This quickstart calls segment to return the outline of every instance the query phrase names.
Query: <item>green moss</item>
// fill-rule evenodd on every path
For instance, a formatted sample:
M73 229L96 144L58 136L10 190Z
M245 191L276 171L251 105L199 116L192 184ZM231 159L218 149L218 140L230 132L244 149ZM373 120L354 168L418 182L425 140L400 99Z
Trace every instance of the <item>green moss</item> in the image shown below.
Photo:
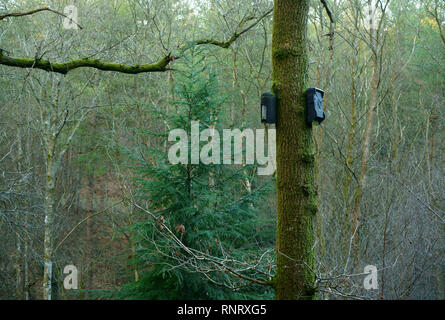
M124 73L133 74L148 72L154 72L165 71L167 66L171 60L171 56L169 55L165 56L159 61L157 63L141 65L128 65L116 63L99 61L99 59L87 59L89 58L71 60L71 61L63 63L51 62L47 60L26 58L14 58L3 55L0 55L0 64L10 66L24 68L32 68L64 74L66 74L72 70L83 67L90 67L105 71L112 71Z
M298 50L294 49L280 48L273 50L273 58L280 60L281 59L285 59L289 57L297 57L301 56L301 54Z
M315 300L316 294L317 291L315 287L309 286L308 285L305 289L305 296L312 300Z
M305 150L305 151L302 156L302 162L306 163L304 164L313 165L315 162L315 153L308 150Z
M277 272L274 280L276 299L313 299L315 295L315 254L313 250L315 239L313 219L317 211L316 201L315 168L315 154L311 127L306 126L305 117L305 98L304 93L307 86L307 79L306 74L308 67L306 44L306 26L309 1L278 0L274 2L274 18L272 48L273 56L273 89L278 98L279 111L276 130L277 138L277 248L282 254L277 253Z

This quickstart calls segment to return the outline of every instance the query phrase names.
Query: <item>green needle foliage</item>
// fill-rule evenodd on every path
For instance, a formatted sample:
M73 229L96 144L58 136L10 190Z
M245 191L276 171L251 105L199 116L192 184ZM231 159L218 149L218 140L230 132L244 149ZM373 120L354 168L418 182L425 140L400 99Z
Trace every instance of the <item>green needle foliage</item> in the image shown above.
M161 219L186 246L215 257L222 257L223 252L232 258L243 261L248 256L259 255L259 243L271 243L274 235L272 231L267 231L268 239L257 232L260 222L259 209L271 184L261 185L259 182L249 191L243 184L248 175L253 176L254 166L234 166L195 164L169 164L167 147L163 146L147 151L152 159L148 161L139 158L136 169L139 200L144 200L150 211L158 217L158 221L141 212L146 219L134 225L133 230L137 235L137 255L131 263L136 263L142 271L140 279L123 287L119 293L121 298L144 299L196 299L271 298L271 293L268 287L252 285L240 290L234 291L210 281L197 269L189 265L181 266L175 257L182 257L186 254L183 249L173 245L171 239L162 233ZM222 133L222 121L217 121L223 114L224 96L220 94L216 75L205 62L205 54L196 48L192 48L190 55L184 57L178 67L175 90L176 99L172 103L175 110L167 114L159 112L158 116L165 122L165 131L147 133L153 136L161 136L167 141L169 130L182 128L190 135L190 121L200 121L200 130L211 127ZM242 280L224 272L208 274L212 279L219 283L225 283L229 280L237 282ZM201 141L201 146L207 144Z

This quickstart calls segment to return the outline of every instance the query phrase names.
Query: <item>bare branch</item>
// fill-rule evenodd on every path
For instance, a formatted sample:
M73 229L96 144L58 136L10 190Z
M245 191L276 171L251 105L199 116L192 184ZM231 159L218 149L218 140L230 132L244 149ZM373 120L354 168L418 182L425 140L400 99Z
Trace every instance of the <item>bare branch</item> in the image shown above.
M334 21L332 13L327 4L326 0L320 0L327 13L329 17L330 21L332 24L336 22Z
M74 226L62 240L58 243L53 252L56 252L58 249L65 241L81 224L90 219L105 212L119 204L123 202L125 200L121 200L104 209L90 215L83 219Z
M90 59L88 58L72 60L64 63L52 62L43 59L21 58L15 58L4 55L0 50L0 64L3 65L22 68L33 68L62 74L66 74L70 71L78 68L89 67L104 71L112 71L129 74L134 74L150 72L162 72L168 70L166 67L172 60L172 56L169 54L165 56L156 63L139 65L130 65L108 62L104 62L98 59Z
M249 31L265 18L273 12L273 8L267 10L264 14L259 17L251 24L247 28L241 29L246 22L253 19L252 17L244 18L240 23L237 29L228 41L220 41L212 39L202 39L194 41L192 44L193 45L211 44L217 46L224 48L229 48L233 43L237 39L243 34ZM184 51L190 47L189 45L182 50Z
M154 219L155 223L159 226L158 231L162 233L163 237L172 241L171 245L174 244L178 247L177 255L170 255L166 253L160 248L156 242L152 242L160 254L168 258L175 260L178 263L171 269L181 267L187 269L187 267L192 268L196 272L204 274L206 278L213 282L208 275L208 273L221 272L231 274L237 278L243 280L261 285L269 286L273 286L273 282L269 280L261 278L256 278L243 274L242 272L255 269L258 267L258 262L256 264L250 265L246 262L237 261L231 258L219 258L200 251L187 246L182 242L168 226L165 222L163 217L156 217L153 213L134 202L129 199L130 202L137 208L148 214ZM181 257L178 250L182 250L187 254ZM242 268L236 268L231 265L236 265L245 266ZM208 264L206 265L198 265L198 262L203 262ZM265 255L263 254L258 261L260 261ZM255 270L263 274L260 270ZM235 287L230 287L231 289L235 289ZM269 277L271 275L265 274Z
M16 58L7 56L2 52L6 50L0 50L0 65L23 68L34 68L57 73L66 74L72 70L84 67L89 67L104 71L111 71L129 74L135 74L151 72L162 72L170 70L167 67L169 63L180 57L173 56L169 53L156 63L139 65L131 65L109 62L105 62L98 59L83 58L60 63L56 62L51 62L47 60L27 58ZM273 9L269 9L246 28L239 30L244 24L253 19L243 19L234 33L228 41L220 41L213 39L202 39L194 41L190 44L182 48L181 52L182 54L192 46L197 45L211 44L223 48L228 48L243 34L250 30L273 11ZM47 8L43 8L25 13L11 13L0 17L17 16L22 16L45 10L55 12L54 10Z
M11 17L18 17L31 15L36 13L44 11L48 11L56 14L66 18L67 19L68 19L75 24L81 29L83 29L77 22L68 17L64 14L55 10L54 10L49 7L42 7L44 8L35 9L30 11L24 12L9 13L2 15L0 15L0 20L2 20Z

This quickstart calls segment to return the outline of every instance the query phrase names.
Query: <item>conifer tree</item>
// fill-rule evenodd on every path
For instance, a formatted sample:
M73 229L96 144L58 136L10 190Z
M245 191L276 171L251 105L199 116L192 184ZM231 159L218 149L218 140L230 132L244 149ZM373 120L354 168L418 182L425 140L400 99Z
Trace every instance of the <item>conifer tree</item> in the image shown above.
M148 150L152 158L151 162L138 159L137 173L138 201L146 201L149 210L157 215L158 220L169 226L187 247L215 256L221 255L221 246L234 257L253 248L250 240L255 233L255 226L258 222L256 209L270 183L249 191L242 185L246 173L252 172L252 166L234 166L215 164L189 164L185 163L171 164L168 158L168 150L163 147ZM122 288L121 293L124 297L156 299L218 299L260 297L265 291L264 287L250 289L235 293L208 282L199 271L184 270L175 259L175 255L182 255L179 249L171 245L171 240L161 232L162 226L153 222L150 217L135 226L139 235L137 263L147 270L138 281ZM215 75L204 61L205 55L196 47L190 50L191 54L183 58L177 71L175 94L176 100L172 101L175 111L165 114L158 112L158 116L164 121L166 130L162 132L148 132L148 135L162 137L166 142L170 129L184 129L190 138L191 121L199 121L200 131L211 128L221 132L222 121L217 121L221 115L224 98L218 91L218 83ZM223 282L229 275L223 273L215 277ZM208 143L204 141L200 143L200 150ZM191 150L191 139L187 150Z

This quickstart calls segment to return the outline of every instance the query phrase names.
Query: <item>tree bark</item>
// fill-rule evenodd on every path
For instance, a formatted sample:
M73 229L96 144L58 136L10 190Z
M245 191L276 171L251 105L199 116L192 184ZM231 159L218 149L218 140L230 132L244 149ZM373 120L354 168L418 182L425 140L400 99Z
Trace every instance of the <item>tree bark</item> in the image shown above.
M47 147L46 179L45 192L45 197L44 204L45 210L44 233L44 266L43 289L43 300L52 300L52 279L53 257L53 237L52 232L54 221L54 203L55 181L55 137L51 139Z
M366 185L366 175L368 166L370 147L371 149L372 139L373 119L377 103L379 82L378 67L378 57L375 49L372 56L373 68L371 88L371 96L369 104L368 117L367 124L365 132L361 164L361 169L359 181L355 191L354 202L354 207L352 217L354 224L352 232L355 232L353 244L354 266L357 266L359 255L359 228L361 216L360 210L363 191Z
M273 81L273 90L278 99L278 118L276 126L277 144L277 267L274 283L276 299L315 299L315 293L315 264L313 219L317 211L316 198L316 189L314 172L315 166L315 154L313 141L312 130L305 122L305 92L307 81L308 60L307 53L307 40L306 36L309 0L274 0L274 13L272 47Z

